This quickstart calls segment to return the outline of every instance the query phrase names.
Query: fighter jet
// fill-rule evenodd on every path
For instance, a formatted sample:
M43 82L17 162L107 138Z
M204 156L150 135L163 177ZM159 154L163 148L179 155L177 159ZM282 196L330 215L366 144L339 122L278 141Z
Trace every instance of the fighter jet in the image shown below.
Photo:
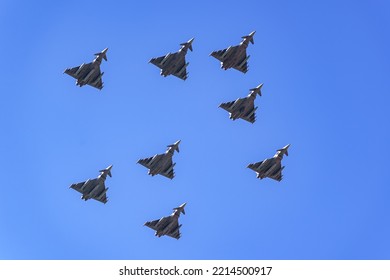
M82 194L81 198L85 200L86 201L91 198L101 202L105 204L108 200L107 199L106 193L109 188L105 188L105 181L107 177L107 175L111 177L112 177L111 172L112 164L105 169L98 171L102 173L96 178L94 179L88 179L87 181L71 185L70 188L74 189Z
M184 207L186 206L186 202L181 205L173 209L175 211L169 216L163 217L160 219L147 222L144 225L156 231L154 236L162 237L160 236L167 235L178 240L181 236L179 229L183 225L179 225L178 220L181 213L185 214Z
M272 158L266 159L263 161L251 164L250 164L246 167L249 168L253 170L257 173L257 178L264 179L262 178L268 177L275 180L280 181L282 180L282 174L281 172L284 168L284 166L281 166L281 162L285 153L288 157L288 149L290 145L291 144L289 144L284 147L278 150L276 154Z
M245 53L250 41L253 45L254 43L253 37L256 31L252 31L248 36L242 36L243 40L239 45L235 46L231 46L226 49L221 50L212 52L210 55L221 61L221 68L226 70L230 68L233 68L244 73L248 71L247 61L250 56Z
M255 111L256 111L258 107L254 107L254 101L258 93L261 97L261 89L264 84L261 84L255 88L250 89L248 96L244 98L239 98L235 101L223 103L218 106L230 113L230 119L235 120L238 118L241 118L249 122L254 123L256 119Z
M79 66L72 68L68 68L63 72L69 75L76 79L77 79L76 84L81 87L87 84L101 90L103 87L102 77L104 73L100 69L100 65L103 59L107 61L106 53L109 48L105 48L102 52L95 54L96 58L91 63L83 64Z
M192 52L193 51L192 47L192 43L194 39L194 37L187 42L181 44L180 43L181 47L178 52L174 53L168 53L167 55L155 58L153 58L148 62L155 65L161 69L160 75L165 77L171 74L185 81L188 77L188 74L185 68L190 64L185 62L185 57L189 48Z
M173 167L174 167L176 163L172 163L172 157L174 153L175 149L178 153L179 152L179 148L180 140L172 144L167 146L168 148L165 154L159 154L152 157L147 158L138 160L137 164L138 163L144 166L149 169L149 170L148 174L153 176L157 174L159 174L171 179L175 178L174 177L174 172Z

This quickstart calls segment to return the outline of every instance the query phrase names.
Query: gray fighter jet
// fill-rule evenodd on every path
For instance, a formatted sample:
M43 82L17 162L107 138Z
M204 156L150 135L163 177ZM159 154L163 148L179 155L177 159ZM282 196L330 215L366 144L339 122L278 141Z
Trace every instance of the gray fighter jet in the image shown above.
M163 217L160 219L147 222L144 225L156 231L154 236L162 237L160 236L167 235L178 240L181 236L179 229L183 225L179 225L178 220L181 213L185 214L184 207L186 206L186 202L181 205L173 209L175 211L169 216Z
M218 106L230 113L230 119L235 120L238 118L241 118L249 122L254 123L256 119L255 111L256 111L258 107L254 107L254 101L258 93L261 97L261 89L264 84L261 84L255 88L250 89L250 92L248 96L244 98L240 98L235 101L223 103Z
M180 44L181 46L180 50L175 53L168 53L167 55L155 58L153 58L148 62L155 65L161 69L160 74L165 77L171 74L185 81L188 77L188 74L185 68L190 64L185 62L185 57L189 48L192 52L193 51L192 47L192 43L195 38L191 38L188 42Z
M253 170L257 173L257 178L264 179L262 178L268 177L275 180L280 181L282 180L282 173L281 173L285 166L281 166L281 162L285 153L288 157L288 149L290 145L291 144L289 144L284 147L278 150L276 154L272 158L266 159L263 161L251 164L250 163L247 167Z
M253 45L254 43L253 37L256 31L252 31L248 36L242 36L243 40L239 45L235 46L231 46L226 49L221 50L212 52L210 55L221 61L221 68L226 70L230 68L233 68L241 72L246 73L248 70L247 60L251 57L245 53L250 41Z
M111 172L112 165L111 165L105 169L98 171L102 173L96 178L94 179L88 179L87 181L75 184L73 184L69 187L83 194L81 198L85 200L86 201L91 198L101 202L105 204L108 200L107 199L106 193L109 188L105 188L105 181L107 177L107 175L111 177L112 177Z
M148 174L153 176L157 174L159 174L171 179L175 178L174 177L174 171L173 167L177 164L172 162L172 157L174 153L175 149L178 153L179 152L179 148L180 140L172 144L167 146L168 148L165 154L159 154L152 157L147 158L138 160L137 164L138 163L144 166L149 169L149 170Z
M96 58L91 63L83 64L79 66L72 68L68 68L63 72L69 75L76 79L77 79L76 84L81 87L87 84L101 90L103 87L102 77L104 73L100 69L100 65L103 59L107 61L106 53L109 48L105 48L102 52L95 54Z

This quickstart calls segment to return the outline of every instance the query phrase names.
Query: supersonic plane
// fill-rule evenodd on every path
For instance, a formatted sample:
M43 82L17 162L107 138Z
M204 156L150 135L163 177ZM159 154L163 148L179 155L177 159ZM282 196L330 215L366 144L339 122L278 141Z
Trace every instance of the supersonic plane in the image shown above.
M184 206L185 208L186 204L186 202L181 205L173 209L175 211L169 216L163 217L160 219L146 222L144 225L156 231L154 236L162 237L160 236L167 235L173 238L178 239L181 237L180 231L179 230L182 225L178 223L178 219L179 219L181 213L185 214Z
M195 38L191 38L188 42L182 43L179 51L175 53L168 53L167 55L155 58L152 58L149 62L161 69L160 74L165 77L171 74L185 81L188 77L188 74L185 68L190 64L185 62L185 57L189 48L192 52L193 51L192 47L192 43Z
M253 37L256 31L252 31L249 35L241 37L244 38L240 44L235 46L231 46L226 49L221 50L212 52L210 55L222 62L221 63L221 68L226 70L230 68L233 68L241 72L246 73L248 70L247 60L251 57L245 53L250 41L254 45L254 41Z
M261 84L255 88L250 89L248 96L244 98L240 98L235 101L223 103L218 106L230 113L230 119L235 120L240 118L249 122L254 123L256 119L256 115L255 112L258 107L254 107L254 102L258 93L261 97L261 89L264 84Z
M87 181L71 185L70 188L74 189L82 194L81 198L85 200L86 201L91 198L101 202L105 204L108 200L106 194L106 193L109 188L105 188L105 181L107 177L107 175L111 177L112 177L111 171L112 165L111 165L105 169L98 171L102 173L96 178L94 179L88 179Z
M109 48L105 48L102 52L95 54L96 58L90 63L83 63L82 65L72 68L68 68L63 72L69 75L76 79L77 79L76 84L81 87L85 85L89 85L98 89L101 90L103 87L102 77L104 73L100 69L100 65L103 59L107 61L106 53Z
M266 159L263 161L251 164L250 164L246 167L251 169L257 173L257 178L262 179L266 177L268 177L275 180L280 181L282 180L282 171L284 168L284 166L281 166L281 162L285 153L288 157L288 149L290 145L291 144L289 144L284 147L278 150L277 151L273 158Z
M174 177L174 171L173 167L177 164L172 162L172 157L174 153L175 149L178 153L179 152L179 148L180 140L173 144L166 147L168 147L167 151L163 154L158 154L152 157L147 158L138 160L137 164L138 163L149 169L149 170L148 174L153 176L157 174L159 174L171 179L175 178Z

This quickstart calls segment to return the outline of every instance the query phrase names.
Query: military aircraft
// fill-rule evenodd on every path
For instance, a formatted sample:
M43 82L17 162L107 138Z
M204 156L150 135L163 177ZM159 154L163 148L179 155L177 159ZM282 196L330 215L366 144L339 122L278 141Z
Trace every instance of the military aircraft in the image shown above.
M96 58L91 63L83 64L79 66L72 68L68 68L63 72L69 75L76 79L77 79L76 84L81 87L87 84L101 90L103 87L102 77L104 73L100 69L100 65L103 59L107 61L106 53L109 48L105 48L102 52L95 54Z
M255 88L250 89L249 95L244 98L240 98L235 101L223 103L218 106L230 113L230 119L235 120L238 118L241 118L249 122L254 123L256 119L255 111L256 111L258 107L254 107L254 101L258 93L261 97L261 89L264 84L261 84Z
M252 31L249 35L241 37L244 38L240 44L235 46L231 46L226 49L215 51L209 55L212 56L220 61L221 61L221 68L226 70L230 68L233 68L241 72L246 73L248 70L247 60L251 57L245 53L250 41L254 45L254 41L253 37L256 31Z
M282 174L281 172L284 168L284 166L281 166L281 162L285 153L288 157L288 149L290 145L291 144L289 144L284 147L278 150L276 154L272 158L266 159L263 161L251 164L250 164L246 167L249 168L253 170L257 173L257 178L264 179L262 178L268 177L275 180L280 181L282 180Z
M174 171L173 167L174 167L176 163L172 163L172 157L174 153L175 149L178 153L179 152L179 148L180 140L172 144L167 146L168 148L165 154L159 154L152 157L147 158L138 160L137 164L138 163L144 166L149 169L149 170L148 174L153 176L157 174L159 174L171 179L175 178L174 177Z
M178 220L181 213L185 214L184 207L186 206L186 202L181 205L173 209L175 211L169 216L163 217L160 219L147 222L144 225L156 231L154 236L162 237L160 236L167 235L178 240L181 236L179 229L183 225L179 225Z
M106 193L109 188L105 188L105 181L107 177L107 175L111 177L112 177L111 171L112 165L110 165L105 169L98 171L102 173L96 178L94 179L88 179L87 181L75 184L73 184L69 187L83 194L81 198L85 200L86 201L91 198L101 202L105 204L108 200L107 199Z
M185 62L185 57L189 48L192 52L193 51L192 47L192 43L194 39L194 37L187 42L181 44L180 43L181 47L178 52L174 53L168 53L167 55L155 58L153 58L148 62L155 65L162 70L161 71L160 74L165 77L171 74L185 81L188 77L188 74L185 68L190 64Z

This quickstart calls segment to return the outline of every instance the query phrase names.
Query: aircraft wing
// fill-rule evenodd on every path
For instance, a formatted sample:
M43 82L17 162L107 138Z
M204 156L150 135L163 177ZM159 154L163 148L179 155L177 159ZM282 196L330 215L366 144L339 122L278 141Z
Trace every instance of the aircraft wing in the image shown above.
M174 172L173 168L172 170L168 172L160 173L161 175L166 177L170 179L173 179L175 175Z
M261 162L253 163L254 164L249 164L248 167L249 168L253 170L255 170L259 168L263 162L262 160Z
M69 187L81 193L83 193L81 189L84 185L85 183L86 182L81 182L79 183L73 184Z
M256 119L256 113L254 111L254 107L252 104L252 110L250 111L249 112L246 116L244 116L241 118L249 122L254 123Z
M97 73L93 73L95 74L93 75L97 77L93 80L94 81L88 82L88 86L89 85L96 88L100 90L103 88L102 75L100 68L99 66L98 69Z
M107 190L103 181L101 184L100 182L99 189L101 189L101 190L98 195L97 195L91 198L93 199L103 203L106 203L108 201L106 193L106 189Z
M226 49L215 51L210 54L212 56L222 62L225 61L228 56L227 55L227 54L232 52L233 51L238 47L236 46L232 47L230 47Z
M281 171L278 171L278 172L274 174L269 176L269 178L279 181L283 180L282 179L282 176Z
M167 235L173 238L178 239L182 236L181 235L179 229L178 221L176 221L175 224L175 230L169 233L167 233Z
M241 118L251 123L253 123L257 120L256 119L255 113L249 116L245 116Z
M150 169L151 167L151 163L154 157L151 157L147 158L138 160L138 162L136 162L144 166L145 167Z
M186 80L187 78L187 71L183 71L185 72L181 72L183 73L179 75L175 73L176 74L172 74L175 76L183 80Z
M282 179L282 168L280 163L278 163L278 167L274 173L268 176L269 178L279 181L283 180Z
M163 68L163 63L162 63L164 59L165 58L171 54L167 54L167 55L155 58L152 58L149 62L160 68Z
M186 68L186 62L184 58L181 64L180 62L180 66L179 64L177 68L179 70L173 74L175 76L183 80L186 80L187 78L187 73L188 75Z
M242 52L240 56L242 56L236 60L239 61L240 61L237 65L233 67L235 69L241 72L246 73L248 70L248 65L246 61L245 62L242 66L241 64L247 57L246 52L247 51Z
M236 101L231 101L233 102L228 102L220 104L219 107L229 112L232 112L233 111L231 107L235 102Z
M67 69L63 72L71 76L76 79L78 79L83 76L83 74L89 70L90 70L91 66L92 63L88 63L86 64L82 64L82 65Z
M168 168L164 169L166 170L160 173L161 175L166 177L170 179L173 179L175 175L174 172L172 160L170 160Z
M106 193L104 193L104 194L101 198L100 196L96 197L91 197L94 199L100 202L105 203L108 201Z
M160 221L159 219L157 220L149 221L144 224L146 226L152 229L157 231L158 230L156 226L156 224Z
M168 217L164 217L160 219L146 222L144 225L147 226L152 229L157 231L166 227L170 221L171 217L169 215ZM158 227L157 225L158 223Z
M246 61L243 66L239 67L238 66L232 67L235 69L243 73L246 73L248 70L248 66Z

